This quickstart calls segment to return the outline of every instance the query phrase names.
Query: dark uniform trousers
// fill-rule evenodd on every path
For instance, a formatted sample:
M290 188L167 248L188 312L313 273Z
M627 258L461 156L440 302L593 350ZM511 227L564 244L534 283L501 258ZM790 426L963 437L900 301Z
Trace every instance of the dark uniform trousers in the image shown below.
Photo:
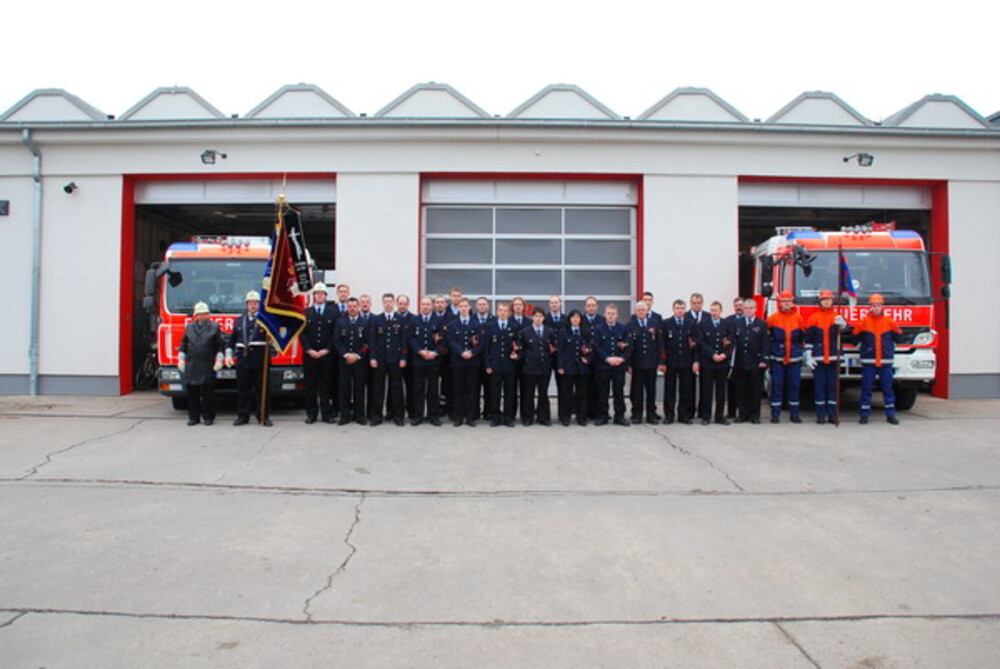
M264 355L270 354L270 348L267 343L266 334L257 322L256 318L250 318L246 313L238 318L227 347L236 350L237 403L237 413L239 417L248 418L251 412L259 415L263 386L263 367ZM262 421L266 418L270 401L265 401L265 415L258 418Z
M339 375L339 397L340 419L344 421L355 420L359 422L365 422L366 393L368 366L366 358L360 358L352 364L348 364L347 360L341 356L338 363Z
M319 416L324 420L332 418L336 413L336 399L333 394L333 379L336 373L335 365L336 351L332 351L321 358L315 359L307 355L303 354L303 371L305 387L305 405L307 417L315 418Z
M733 371L733 380L735 388L737 413L740 418L747 419L759 419L764 370L759 368L743 369L736 367Z
M413 365L412 374L414 389L413 395L414 399L414 419L421 419L425 417L430 420L439 418L441 408L439 387L440 381L440 365L419 366ZM426 417L424 413L426 408Z
M405 413L405 408L403 396L403 371L398 362L379 362L377 367L370 370L371 379L370 384L372 390L371 395L371 404L369 408L370 419L378 421L382 419L383 404L385 404L385 415L387 420L402 420ZM388 397L386 397L386 383L388 379Z
M679 367L668 367L665 373L664 411L666 419L675 417L675 406L677 420L689 420L693 418L695 406L695 376L690 364Z
M625 411L624 392L626 369L624 364L616 368L610 368L598 370L596 376L598 399L598 405L597 420L607 420L609 416L608 403L610 394L613 398L614 421L624 420Z

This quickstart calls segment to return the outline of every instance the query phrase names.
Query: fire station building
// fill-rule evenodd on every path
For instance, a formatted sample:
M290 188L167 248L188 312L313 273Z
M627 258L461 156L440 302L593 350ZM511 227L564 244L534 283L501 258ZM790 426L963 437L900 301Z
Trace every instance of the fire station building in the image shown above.
M1000 117L985 118L954 96L931 94L879 122L867 118L832 92L805 92L766 119L751 119L707 88L679 88L630 116L619 114L574 85L550 85L504 116L488 112L446 84L417 84L373 114L357 114L320 88L305 84L284 86L247 113L229 116L188 88L161 88L114 117L61 89L37 89L0 115L0 275L3 281L5 325L0 355L0 394L123 394L132 392L133 369L147 352L147 321L142 306L144 272L171 243L200 235L268 235L280 191L301 214L309 250L328 281L345 282L357 293L437 294L459 285L467 295L499 299L519 295L542 305L553 292L575 307L588 295L624 304L651 290L661 313L696 291L726 304L754 289L751 250L784 225L834 230L846 225L895 221L897 228L917 231L931 252L930 281L939 343L934 394L954 398L1000 398ZM951 298L942 298L942 257L952 265Z

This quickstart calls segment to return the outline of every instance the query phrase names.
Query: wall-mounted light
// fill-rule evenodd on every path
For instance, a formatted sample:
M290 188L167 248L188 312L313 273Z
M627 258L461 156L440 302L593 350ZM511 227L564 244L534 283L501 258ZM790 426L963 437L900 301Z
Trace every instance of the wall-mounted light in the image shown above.
M71 194L79 188L75 182L71 182L63 186L63 189L66 194Z
M224 159L228 158L226 153L210 149L207 149L200 154L200 157L203 164L210 165L215 164L219 158Z
M860 167L871 167L874 161L874 155L864 152L860 152L843 158L843 162L848 162L853 159L855 159Z

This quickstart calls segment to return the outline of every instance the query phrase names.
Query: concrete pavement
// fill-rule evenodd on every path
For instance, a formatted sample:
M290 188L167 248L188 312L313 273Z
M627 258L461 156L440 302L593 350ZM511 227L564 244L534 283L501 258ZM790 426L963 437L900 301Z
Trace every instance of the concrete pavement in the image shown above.
M0 397L0 667L17 667L543 667L980 668L1000 665L1000 445L1000 401L949 402L923 397L898 427L846 418L842 426L790 425L479 428L305 425L297 412L275 413L275 428L232 427L226 414L213 427L191 427L155 393L118 398Z

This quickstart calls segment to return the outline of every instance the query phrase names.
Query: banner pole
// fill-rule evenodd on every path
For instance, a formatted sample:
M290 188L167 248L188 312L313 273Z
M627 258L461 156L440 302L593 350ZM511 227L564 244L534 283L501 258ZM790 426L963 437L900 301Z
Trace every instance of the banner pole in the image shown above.
M842 330L839 326L836 340L835 385L835 402L834 421L835 427L840 427L841 381L841 374L840 370L841 364L841 334ZM837 261L838 271L838 286L835 307L835 312L839 317L842 295L842 288L840 279L841 273L840 265L842 256L842 242L838 237L838 257Z

